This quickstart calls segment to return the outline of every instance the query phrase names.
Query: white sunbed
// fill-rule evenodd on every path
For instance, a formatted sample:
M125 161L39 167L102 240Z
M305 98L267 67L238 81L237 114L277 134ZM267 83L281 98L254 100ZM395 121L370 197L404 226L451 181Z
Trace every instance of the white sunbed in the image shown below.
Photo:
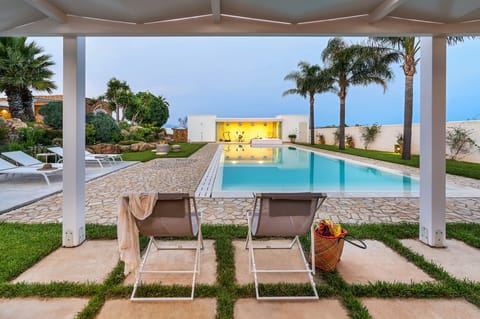
M117 160L123 161L122 155L120 154L95 154L90 152L86 150L85 149L85 154L88 156L102 156L106 157L114 162Z
M49 169L42 170L42 167L34 166L17 166L1 158L0 159L0 174L4 174L8 177L10 175L14 176L15 174L22 175L39 175L43 176L47 184L50 185L50 182L47 176L63 172L62 171L62 167L56 166ZM43 167L43 162L42 165Z
M5 152L1 153L3 156L16 163L19 165L27 167L34 167L38 168L42 167L45 163L40 161L37 159L21 151L12 151L8 152ZM52 164L53 167L58 168L62 168L62 164L55 163L57 164Z
M85 161L88 162L93 162L98 163L101 168L103 168L103 166L102 161L107 160L109 159L107 158L109 157L105 156L99 154L99 155L92 154L94 155L89 155L85 154ZM59 162L63 160L63 148L61 147L48 147L50 148L46 148L51 152L57 154L60 158Z

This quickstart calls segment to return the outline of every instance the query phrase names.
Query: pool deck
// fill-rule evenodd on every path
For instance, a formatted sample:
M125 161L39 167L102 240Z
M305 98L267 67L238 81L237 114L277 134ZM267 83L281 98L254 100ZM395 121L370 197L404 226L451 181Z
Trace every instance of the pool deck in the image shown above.
M208 144L190 157L183 159L158 159L124 168L108 175L86 182L86 222L100 224L117 224L118 199L121 195L131 192L187 192L194 194L218 147L218 144ZM329 197L321 209L321 217L334 219L343 223L384 223L419 222L419 197ZM205 223L220 224L245 224L244 214L252 205L252 198L198 198L197 203ZM0 215L0 221L30 223L62 222L62 193L60 192ZM448 197L446 205L446 222L469 222L480 223L480 195L468 197L468 192L461 197ZM415 168L342 154L343 157L366 163L398 170L414 176L419 176L419 169ZM447 175L447 183L470 188L473 194L480 194L480 184L477 180L455 176ZM2 190L9 187L9 182L2 181ZM339 156L330 152L314 149L317 151ZM25 202L32 201L27 196Z

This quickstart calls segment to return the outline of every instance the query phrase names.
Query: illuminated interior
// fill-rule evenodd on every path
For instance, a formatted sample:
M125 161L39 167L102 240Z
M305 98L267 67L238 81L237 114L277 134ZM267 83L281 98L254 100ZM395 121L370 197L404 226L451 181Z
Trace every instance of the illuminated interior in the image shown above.
M264 121L266 122L254 121L249 122L245 121L241 122L237 121L222 121L216 123L216 130L217 134L216 141L222 142L249 143L252 138L280 138L280 122L276 121Z
M0 107L0 117L7 119L10 119L11 117L11 115L7 108Z
M265 164L270 163L274 163L278 161L279 155L279 149L270 147L268 148L255 148L248 145L236 144L226 145L223 150L224 156L224 162L233 164L240 163L252 163L252 162Z

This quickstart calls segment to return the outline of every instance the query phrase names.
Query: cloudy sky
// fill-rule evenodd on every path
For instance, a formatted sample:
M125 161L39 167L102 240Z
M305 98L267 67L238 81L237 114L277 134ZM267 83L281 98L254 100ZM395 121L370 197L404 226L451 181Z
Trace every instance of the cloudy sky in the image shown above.
M266 117L281 114L308 114L308 101L299 96L281 97L284 91L294 86L293 82L284 81L285 75L297 69L297 62L304 61L314 64L321 64L321 54L329 38L323 37L110 37L91 37L86 40L87 75L86 92L88 97L95 97L105 92L108 80L113 77L126 81L134 92L145 91L164 96L170 104L170 118L168 123L175 126L178 118L191 114L216 114L222 117ZM480 39L467 41L448 48L447 57L447 120L480 119L480 89L479 85L480 65ZM377 123L386 124L403 123L404 75L399 65L392 65L396 77L390 82L385 94L380 86L350 87L346 103L346 121L348 125ZM339 100L332 92L315 96L315 126L338 124ZM57 93L62 93L62 38L42 38L32 38L44 49L46 53L51 54L56 64L53 69L55 73L54 79L58 87ZM419 75L417 74L414 85L414 123L419 121ZM346 38L349 43L365 41L365 38Z

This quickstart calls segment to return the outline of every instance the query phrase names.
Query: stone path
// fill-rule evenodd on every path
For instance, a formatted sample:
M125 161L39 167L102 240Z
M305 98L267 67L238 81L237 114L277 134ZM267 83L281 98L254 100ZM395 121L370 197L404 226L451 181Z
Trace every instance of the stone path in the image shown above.
M117 206L119 196L131 192L188 192L193 194L217 148L217 144L208 144L190 157L185 159L158 159L136 165L86 183L86 223L116 224ZM321 217L331 217L342 223L385 223L418 222L419 214L419 198L391 197L361 198L339 198L329 197L321 209ZM253 200L246 198L201 198L197 200L198 208L203 214L203 222L218 224L245 224L244 215L245 211L251 208ZM49 223L62 221L62 193L41 200L0 216L0 221L31 223ZM480 197L447 198L446 222L471 222L480 223ZM396 169L414 175L418 175L420 171L416 168L355 157L347 154L345 157L372 164ZM449 183L480 189L480 183L476 180L448 175L447 179Z

